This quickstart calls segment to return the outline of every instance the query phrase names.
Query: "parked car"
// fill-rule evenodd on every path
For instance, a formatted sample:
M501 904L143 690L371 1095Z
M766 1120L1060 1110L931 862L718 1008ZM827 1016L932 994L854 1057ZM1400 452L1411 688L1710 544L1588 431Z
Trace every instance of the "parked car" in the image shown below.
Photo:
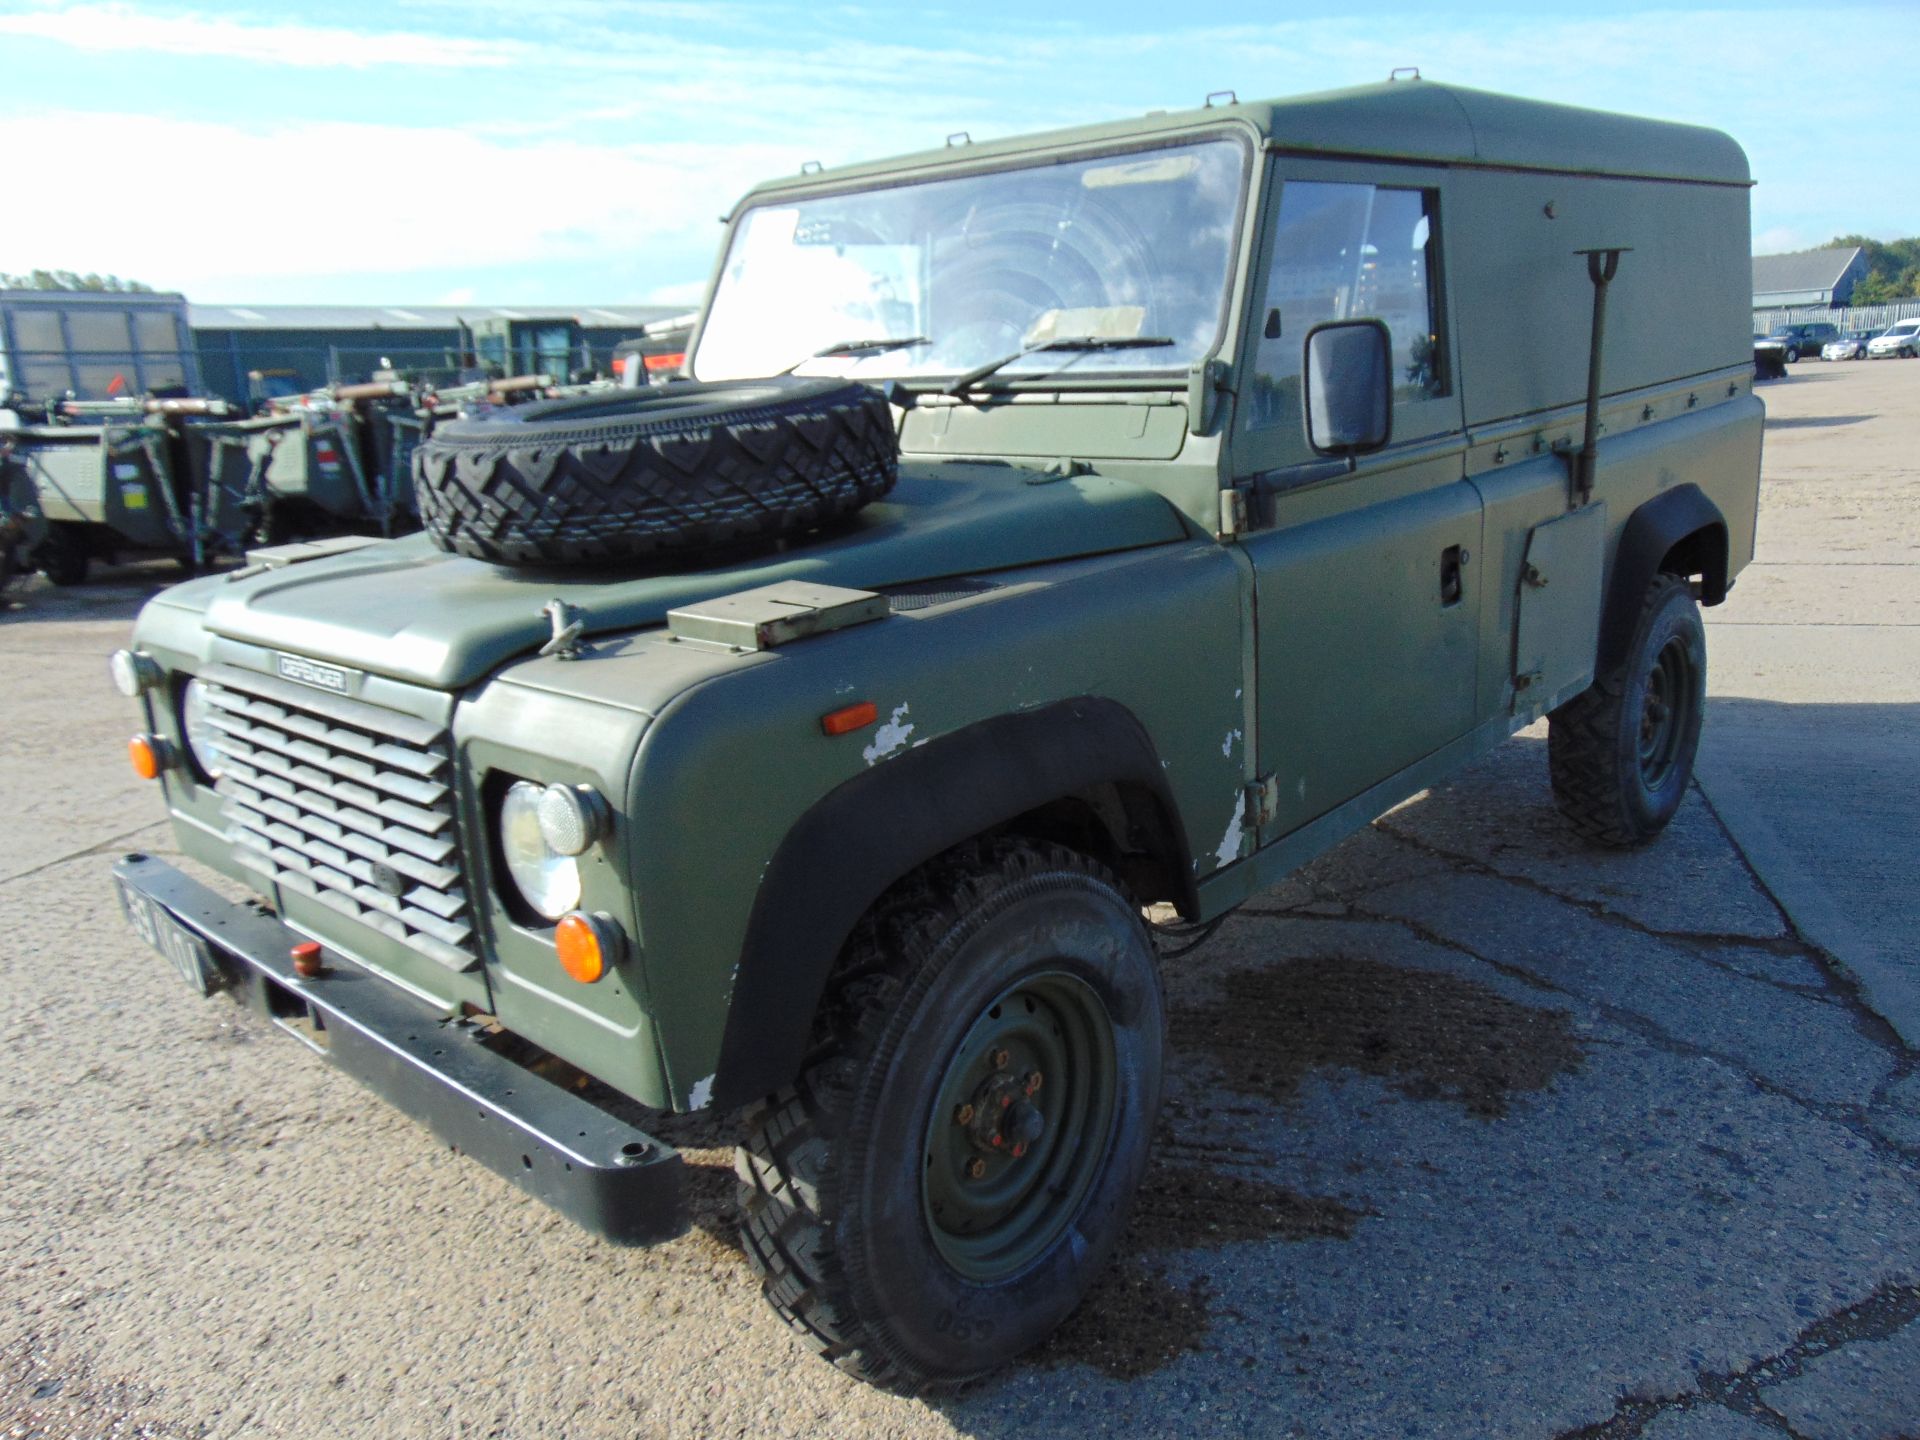
M1866 359L1867 348L1872 332L1847 332L1822 346L1821 358L1826 361Z
M1804 355L1818 354L1826 343L1839 337L1841 333L1837 325L1824 322L1809 322L1786 325L1773 331L1771 337L1780 341L1784 348L1784 358L1788 364L1796 363Z
M1867 354L1869 358L1880 358L1897 355L1903 358L1914 358L1920 351L1920 317L1898 322L1868 343Z
M1760 380L1784 378L1786 374L1787 348L1783 341L1773 337L1756 333L1753 337L1754 366L1755 378Z

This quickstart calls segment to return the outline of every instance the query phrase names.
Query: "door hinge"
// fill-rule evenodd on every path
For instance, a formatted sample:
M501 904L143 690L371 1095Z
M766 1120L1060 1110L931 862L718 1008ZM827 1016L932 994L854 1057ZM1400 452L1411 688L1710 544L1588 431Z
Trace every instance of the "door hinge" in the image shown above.
M1274 822L1278 815L1280 794L1278 777L1274 773L1257 778L1246 787L1246 811L1249 824L1256 834Z
M1225 539L1246 533L1250 528L1248 494L1245 488L1236 487L1220 490L1220 512L1218 538Z

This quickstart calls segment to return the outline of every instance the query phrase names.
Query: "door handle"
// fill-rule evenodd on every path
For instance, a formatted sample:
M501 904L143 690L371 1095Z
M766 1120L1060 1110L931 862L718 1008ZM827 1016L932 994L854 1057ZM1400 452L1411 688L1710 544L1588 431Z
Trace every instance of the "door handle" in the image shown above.
M1442 608L1447 608L1460 603L1464 593L1463 568L1469 558L1469 553L1463 546L1453 545L1442 551L1440 566L1440 596Z

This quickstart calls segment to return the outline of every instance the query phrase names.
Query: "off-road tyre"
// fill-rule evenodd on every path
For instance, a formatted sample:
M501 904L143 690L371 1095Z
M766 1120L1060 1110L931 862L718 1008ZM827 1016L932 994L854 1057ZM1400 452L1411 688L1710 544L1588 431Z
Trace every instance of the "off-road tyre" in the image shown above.
M85 583L91 566L92 554L84 527L66 522L55 522L49 526L47 535L31 553L32 566L55 587L70 587Z
M1550 774L1556 805L1578 834L1594 844L1614 848L1640 846L1658 835L1676 812L1690 783L1704 712L1706 666L1705 635L1691 585L1685 577L1661 573L1646 591L1626 658L1578 696L1551 712L1548 748Z
M496 563L531 567L600 564L791 537L857 510L889 492L897 479L898 449L890 405L878 390L845 380L784 377L762 381L718 384L676 383L653 390L540 402L440 423L413 451L417 512L432 541L442 549Z
M1073 1311L1105 1264L1124 1227L1146 1162L1161 1089L1166 1005L1141 913L1102 866L1060 846L1000 838L966 845L919 870L885 894L849 939L816 1020L810 1054L797 1083L747 1112L737 1157L744 1247L769 1303L802 1342L852 1376L908 1394L978 1378L1041 1342ZM991 1187L1030 1163L1056 1187L1025 1180L1036 1204L1064 1207L1030 1233L1031 1256L969 1278L948 1252L977 1238L944 1233L948 1221L934 1217L936 1175L954 1151L971 1156L974 1139L947 1105L977 1043L985 1066L1008 1054L994 1024L1062 1035L1058 1016L1030 1004L1030 989L1049 983L1095 995L1111 1024L1111 1074L1075 1076L1069 1068L1026 1096L1051 1112L1051 1150L1035 1139L1023 1160L1001 1151ZM1100 1092L1111 1095L1104 1130L1070 1124ZM1061 1180L1060 1157L1085 1167Z

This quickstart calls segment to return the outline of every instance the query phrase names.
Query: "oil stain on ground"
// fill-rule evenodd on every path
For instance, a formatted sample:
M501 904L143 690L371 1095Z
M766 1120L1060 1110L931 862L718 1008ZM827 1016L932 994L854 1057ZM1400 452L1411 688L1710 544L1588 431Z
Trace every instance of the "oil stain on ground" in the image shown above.
M1278 1103L1315 1070L1344 1069L1381 1077L1409 1098L1445 1100L1488 1120L1505 1114L1516 1094L1538 1091L1579 1067L1584 1056L1567 1011L1525 1006L1470 980L1440 972L1402 968L1359 957L1313 956L1220 975L1206 998L1175 1007L1171 1022L1171 1049L1177 1063L1203 1065L1224 1088ZM1238 1165L1158 1158L1149 1173L1115 1263L1063 1328L1033 1358L1043 1366L1087 1365L1117 1379L1135 1379L1203 1347L1213 1321L1214 1289L1206 1274L1183 1280L1173 1275L1164 1256L1247 1241L1346 1239L1367 1213L1330 1198L1303 1196ZM1157 1156L1190 1153L1163 1134ZM1207 1107L1198 1107L1182 1124L1204 1123Z
M1544 1090L1555 1078L1578 1069L1584 1056L1568 1012L1520 1004L1477 982L1442 972L1400 968L1365 958L1328 955L1287 960L1262 969L1230 972L1219 979L1215 996L1174 1012L1171 1028L1175 1052L1207 1055L1225 1087L1269 1100L1284 1100L1313 1070L1345 1069L1380 1077L1410 1098L1446 1100L1484 1118L1503 1115L1515 1093Z
M1364 1213L1326 1197L1308 1197L1236 1168L1155 1158L1137 1199L1132 1220L1109 1268L1062 1328L1031 1359L1047 1369L1083 1364L1121 1381L1140 1377L1202 1347L1212 1324L1213 1285L1206 1274L1183 1281L1173 1278L1163 1257L1171 1252L1215 1248L1240 1241L1271 1240L1348 1239Z

